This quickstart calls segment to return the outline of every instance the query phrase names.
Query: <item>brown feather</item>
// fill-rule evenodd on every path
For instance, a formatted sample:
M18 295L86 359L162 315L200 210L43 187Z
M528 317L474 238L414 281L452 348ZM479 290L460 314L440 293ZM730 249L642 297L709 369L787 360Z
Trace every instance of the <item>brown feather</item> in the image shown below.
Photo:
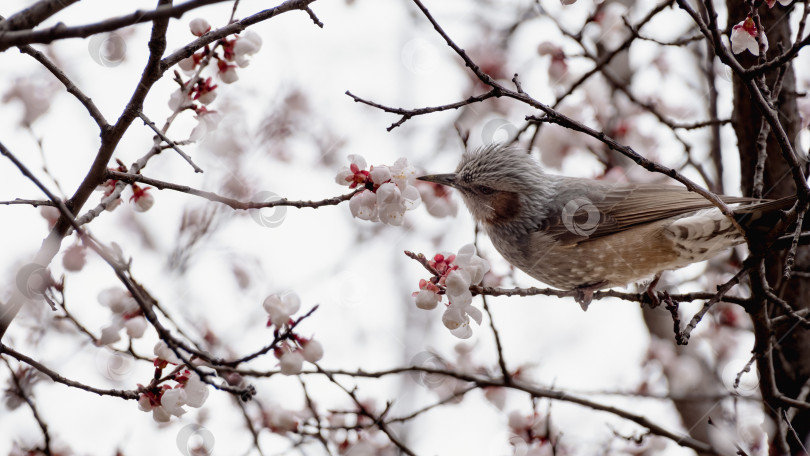
M543 230L564 244L573 244L596 239L623 231L629 227L641 225L699 210L715 207L710 201L698 194L677 186L654 184L617 184L601 183L594 189L592 180L585 183L583 179L561 177L562 183L561 188L574 189L570 194L570 200L578 199L581 204L575 214L568 213L564 210L557 214ZM719 195L725 203L753 203L762 201L750 198ZM582 226L587 220L589 212L598 211L598 221L596 225ZM582 230L571 230L571 223L579 223ZM590 191L586 193L576 190L590 187ZM564 202L567 196L561 193L560 198ZM590 216L595 219L595 215Z

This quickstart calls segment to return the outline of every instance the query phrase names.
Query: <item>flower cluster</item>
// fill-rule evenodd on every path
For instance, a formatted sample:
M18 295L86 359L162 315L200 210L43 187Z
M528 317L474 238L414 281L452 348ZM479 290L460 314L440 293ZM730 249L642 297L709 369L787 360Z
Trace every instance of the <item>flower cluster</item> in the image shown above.
M135 299L126 291L120 288L113 287L104 290L100 292L97 299L104 306L108 307L113 314L111 322L101 330L101 335L98 341L99 345L109 345L114 343L121 339L120 333L121 329L126 329L127 335L132 338L138 338L142 337L148 325L143 313Z
M763 45L763 52L766 52L768 48L768 40L764 33L760 33L757 29L754 19L749 15L746 19L733 26L730 38L733 53L738 54L747 50L753 55L758 56L760 51L757 36Z
M133 182L131 186L133 194L129 200L133 205L133 209L137 212L144 212L150 209L154 203L154 196L149 193L150 187L142 187ZM103 192L102 200L110 197L114 192L118 181L114 179L108 179L94 190ZM107 203L106 208L107 211L114 211L121 203L121 199L119 195L113 200ZM119 160L119 166L116 168L110 168L111 171L127 172L127 168Z
M182 60L178 64L182 70L188 74L193 73L204 59L209 56L216 61L219 79L227 85L240 79L235 68L244 68L250 64L250 57L258 52L262 45L262 38L256 33L248 29L241 34L224 38L216 42L222 50L221 54L217 51L217 47L212 48L207 45L200 51ZM191 33L196 36L201 36L210 31L211 27L204 19L197 18L191 21L190 26Z
M482 321L482 314L480 310L472 306L472 294L469 289L471 285L480 283L491 267L487 261L476 254L475 246L468 244L459 249L458 254L454 255L437 254L428 264L435 269L438 275L429 280L420 280L420 291L412 293L417 307L427 310L435 308L440 301L442 293L448 297L447 307L442 317L443 324L457 337L464 339L468 338L473 334L469 324L471 317L479 326Z
M521 448L523 454L535 456L549 456L568 453L562 448L555 448L550 440L549 423L546 416L541 415L536 412L531 415L525 415L518 411L512 411L508 417L508 423L510 430L514 437L510 441L513 446Z
M372 166L366 171L366 160L361 155L349 155L350 166L341 168L336 177L336 183L354 188L360 187L364 189L353 196L350 201L350 209L354 217L370 221L380 221L390 225L399 226L403 224L405 211L417 208L421 199L420 194L414 185L415 177L415 169L411 166L406 158L400 158L391 166L384 165Z
M141 391L138 402L140 410L147 412L152 412L153 419L157 422L168 422L172 415L179 417L186 413L184 406L199 408L204 404L209 394L208 385L200 379L199 375L187 369L179 369L171 375L171 380L177 383L173 387L166 384L152 386L148 388L138 385ZM162 357L166 355L166 351L171 352L163 341L159 341L155 348L156 379L160 377L162 370L170 361ZM169 358L177 359L173 354Z
M324 353L322 344L311 338L307 339L291 332L288 338L275 347L274 354L279 361L279 365L282 375L295 375L301 373L304 361L314 363L320 360ZM300 309L300 299L297 294L289 292L282 294L272 294L264 300L263 307L269 315L267 326L276 326L276 336L286 326L291 326L291 316Z
M203 49L180 61L178 65L186 74L197 75L201 65L205 65L212 60L216 62L218 80L226 84L230 84L240 79L235 69L249 66L250 57L261 49L262 39L257 33L248 30L239 35L219 39L213 47L206 45ZM170 96L169 107L176 112L186 108L194 110L198 124L190 133L189 141L195 142L200 140L210 131L216 128L222 116L218 113L206 107L216 99L218 86L214 84L212 77L202 78L196 76L184 83ZM211 30L210 24L203 19L197 18L189 23L191 33L196 36L203 36Z
M304 361L314 363L318 361L323 357L324 351L321 343L313 339L307 339L296 335L292 335L291 339L283 342L274 349L274 355L279 361L280 372L284 375L296 375L302 372L303 364Z
M370 416L375 417L384 415L385 411L375 402L369 399L360 400L353 412L332 412L326 419L329 431L328 439L337 444L337 454L344 455L360 455L393 456L400 454L398 450L374 422Z

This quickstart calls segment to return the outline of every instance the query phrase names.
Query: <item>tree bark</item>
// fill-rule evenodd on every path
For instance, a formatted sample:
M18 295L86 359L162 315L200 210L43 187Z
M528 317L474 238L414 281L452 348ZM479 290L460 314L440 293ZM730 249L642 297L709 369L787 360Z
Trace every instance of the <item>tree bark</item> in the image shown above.
M770 345L758 339L757 347L773 346L773 357L759 356L757 364L763 392L767 391L763 382L772 370L778 392L792 398L797 398L810 377L810 332L791 319L788 323L773 326ZM734 127L738 142L741 170L741 186L744 195L753 195L755 169L758 158L757 138L763 117L741 79L735 75L733 80L734 102ZM784 280L786 250L768 253L765 260L767 280L776 295L783 299L795 310L810 309L810 278L795 274L788 280ZM764 175L763 197L772 199L796 194L796 188L790 173L790 167L783 157L778 144L771 131L767 139ZM765 76L768 87L773 88L779 72L784 71L780 93L774 104L779 115L779 119L795 148L800 122L797 108L795 75L792 66L767 72ZM760 8L760 15L769 43L768 60L780 54L780 48L788 49L791 44L790 21L787 17L791 9L777 5L770 10L764 3ZM792 454L800 454L810 432L810 413L801 410L789 421L796 433L788 432L787 439ZM745 2L728 0L729 28L745 19L750 10ZM810 271L810 247L798 247L793 271ZM763 394L765 412L774 420L784 420L784 416L779 416L780 402L767 394ZM745 52L736 56L745 68L756 63L757 58ZM768 302L766 310L770 319L784 313L780 307ZM807 158L803 153L799 160L806 169ZM772 367L767 364L767 358L772 358Z

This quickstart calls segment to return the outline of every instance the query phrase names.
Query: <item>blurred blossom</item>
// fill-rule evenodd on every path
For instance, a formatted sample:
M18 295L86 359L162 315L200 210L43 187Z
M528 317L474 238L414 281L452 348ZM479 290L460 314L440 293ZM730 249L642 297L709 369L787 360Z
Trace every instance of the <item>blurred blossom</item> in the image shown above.
M15 100L20 101L24 108L24 112L21 124L26 126L30 125L50 109L51 103L57 88L52 84L48 82L44 82L31 78L20 78L15 81L11 88L3 96L2 101L5 103Z
M262 38L256 33L251 30L247 30L239 35L233 46L233 52L234 60L239 67L243 68L249 65L250 61L249 57L256 53L261 49L262 43Z
M288 292L282 295L276 294L269 295L264 301L263 306L265 310L269 315L268 326L272 325L279 328L286 324L290 319L290 317L298 311L300 307L300 299L296 293Z
M211 26L205 19L199 18L195 18L189 23L190 30L192 34L199 37L211 30Z

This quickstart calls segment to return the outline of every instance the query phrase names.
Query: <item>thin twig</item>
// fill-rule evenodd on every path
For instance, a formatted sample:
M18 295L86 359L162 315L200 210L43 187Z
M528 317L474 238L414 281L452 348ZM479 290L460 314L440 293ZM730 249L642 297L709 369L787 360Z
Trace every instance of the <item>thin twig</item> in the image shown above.
M159 137L173 149L184 159L191 165L196 173L204 173L203 169L196 165L191 158L184 151L180 149L178 145L161 132L157 127L143 112L139 111L138 116L143 120L144 124L150 127L156 134Z

